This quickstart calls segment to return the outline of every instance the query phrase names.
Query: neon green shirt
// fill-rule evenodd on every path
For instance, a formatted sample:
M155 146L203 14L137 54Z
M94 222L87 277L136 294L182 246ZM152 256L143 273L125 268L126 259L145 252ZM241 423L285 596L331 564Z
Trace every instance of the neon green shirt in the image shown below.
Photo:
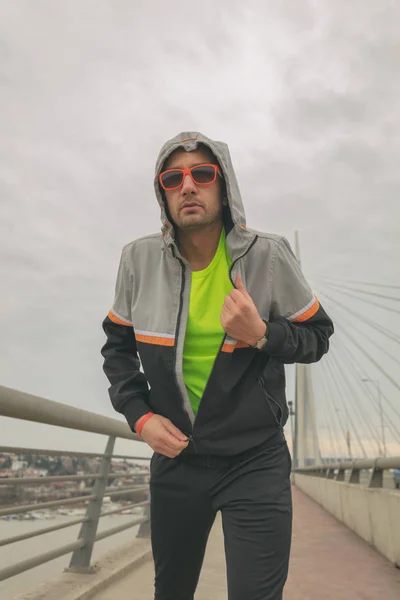
M214 362L223 339L224 333L220 320L220 315L225 296L234 288L228 274L232 262L227 249L225 229L223 228L216 253L212 261L204 270L192 272L192 281L190 294L189 311L183 354L183 376L193 410L197 414L198 407L212 369Z

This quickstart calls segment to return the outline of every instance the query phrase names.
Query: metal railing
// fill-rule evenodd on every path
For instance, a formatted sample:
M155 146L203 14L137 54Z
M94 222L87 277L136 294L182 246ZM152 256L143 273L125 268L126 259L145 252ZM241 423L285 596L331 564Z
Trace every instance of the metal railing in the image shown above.
M0 453L31 454L52 456L96 458L101 458L100 473L77 475L60 475L41 477L26 477L0 478L0 486L15 486L51 484L57 482L80 481L94 481L91 493L76 497L28 504L16 505L0 509L0 517L19 514L24 514L39 510L85 503L87 507L85 516L63 523L0 540L1 547L76 525L81 524L78 539L68 544L0 569L0 581L16 575L72 552L68 570L88 573L92 570L90 563L95 542L140 524L138 537L148 537L150 528L149 493L149 485L129 485L125 487L112 486L106 488L108 479L113 480L141 476L149 471L133 473L111 472L112 459L149 460L145 457L113 454L116 437L136 441L143 441L122 422L87 411L8 388L0 386L0 416L3 416L93 433L106 435L108 438L104 454L4 446L0 446ZM97 533L100 518L138 507L143 507L143 514L126 523ZM146 492L146 500L129 504L112 510L102 510L104 497L129 495Z
M400 469L400 456L398 457L381 457L374 459L367 459L351 460L335 463L330 463L304 467L295 469L295 473L311 475L344 482L346 471L350 471L348 483L355 484L360 484L360 472L366 470L370 472L368 487L373 488L379 488L383 487L383 477L384 471L391 469Z

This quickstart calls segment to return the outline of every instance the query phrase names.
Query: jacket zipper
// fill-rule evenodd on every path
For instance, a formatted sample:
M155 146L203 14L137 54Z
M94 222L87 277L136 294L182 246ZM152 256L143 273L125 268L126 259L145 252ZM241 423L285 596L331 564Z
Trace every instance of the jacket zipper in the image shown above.
M229 270L229 277L233 286L235 287L235 285L232 279L232 271L235 265L236 265L238 261L245 257L255 244L258 238L257 234L254 239L243 255L242 255L236 259L235 260L232 264Z
M266 398L267 402L272 402L278 409L279 410L278 415L280 415L279 421L275 414L274 416L275 420L280 428L281 429L283 430L282 420L283 416L283 410L280 404L267 392L264 379L260 375L259 380L259 381L264 391ZM273 412L272 409L271 407L271 411Z
M225 332L223 339L221 343L218 351L214 359L210 373L210 375L207 381L206 386L203 392L202 397L200 400L199 407L193 426L193 432L194 434L194 429L200 408L201 403L203 398L204 397L208 387L209 381L217 359L221 351L226 339L227 335ZM245 252L234 261L231 266L229 270L229 277L232 284L235 289L235 285L232 279L232 271L237 262L246 256L256 242L258 238L257 234L254 239ZM192 441L194 446L194 438L192 434Z
M175 258L179 261L181 268L181 285L180 294L178 315L175 333L174 360L174 375L177 388L181 397L182 403L182 407L187 417L191 427L192 428L191 420L189 414L185 408L184 399L181 392L176 372L176 363L178 340L178 336L183 305L183 297L185 282L185 266L182 260L175 256L175 252L173 252ZM193 435L188 435L189 440L193 441Z

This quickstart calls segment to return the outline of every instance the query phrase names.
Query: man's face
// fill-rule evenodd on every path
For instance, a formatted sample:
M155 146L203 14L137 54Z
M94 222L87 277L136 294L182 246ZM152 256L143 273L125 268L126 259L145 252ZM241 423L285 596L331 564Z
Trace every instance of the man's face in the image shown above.
M207 185L197 185L190 176L186 175L182 185L178 190L164 191L170 216L178 228L196 230L222 220L222 179L218 174L215 183ZM204 149L198 149L189 153L181 149L173 152L166 162L163 170L178 168L184 169L203 164L217 164L213 154Z

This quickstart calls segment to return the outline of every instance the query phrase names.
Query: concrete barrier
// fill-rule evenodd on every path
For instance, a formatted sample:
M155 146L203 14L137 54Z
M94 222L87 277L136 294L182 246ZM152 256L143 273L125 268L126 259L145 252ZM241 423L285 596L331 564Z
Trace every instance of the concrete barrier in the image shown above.
M12 600L89 600L96 597L98 593L139 567L144 563L152 560L152 553L149 539L136 539L120 547L110 550L94 562L93 571L86 573L80 573L64 572L57 577L42 584L39 588L17 596Z
M400 493L394 490L378 488L370 488L357 484L350 484L310 475L296 473L292 475L292 480L297 487L347 526L376 549L393 563L400 568Z

